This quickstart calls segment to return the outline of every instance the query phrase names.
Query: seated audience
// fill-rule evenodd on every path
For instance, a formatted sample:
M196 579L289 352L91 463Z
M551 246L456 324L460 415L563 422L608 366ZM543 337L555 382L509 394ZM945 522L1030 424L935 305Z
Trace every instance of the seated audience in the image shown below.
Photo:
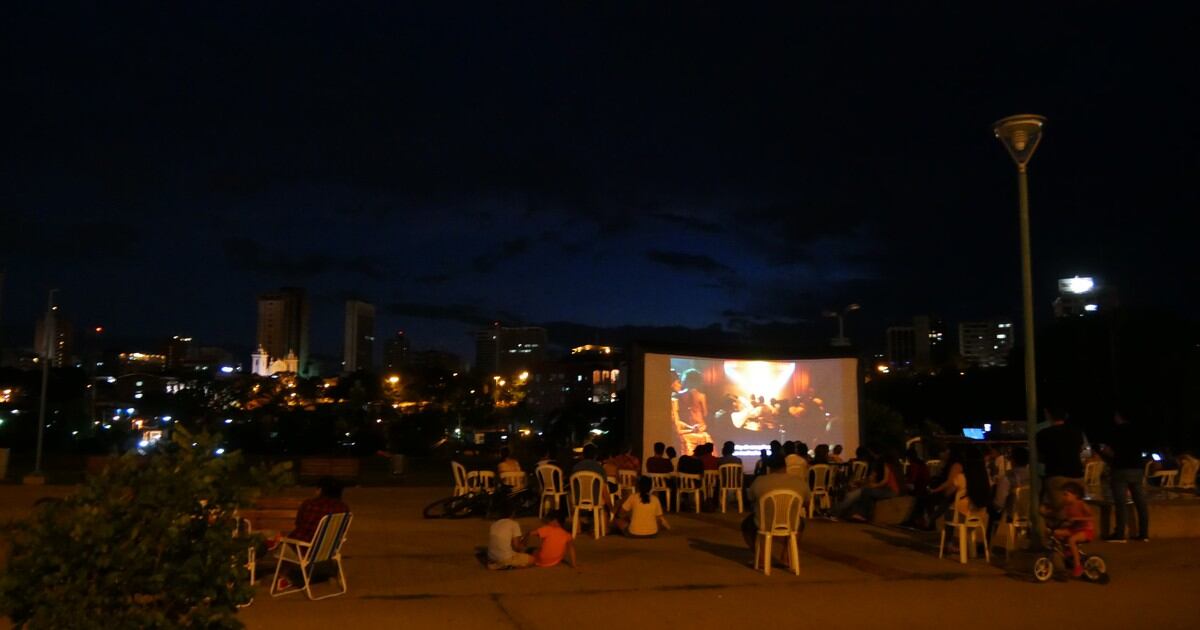
M661 442L656 442L653 447L654 455L646 460L645 467L645 472L662 474L674 472L674 468L670 460L665 457L666 446Z
M698 445L695 450L693 455L685 455L679 458L677 470L680 474L689 474L702 475L704 468L703 462L699 459L704 449L704 445Z
M903 478L900 463L896 457L894 452L889 449L881 459L881 469L877 478L866 483L862 487L850 492L836 508L839 517L862 522L869 521L872 515L875 503L879 500L898 496L902 493L901 479Z
M757 476L748 488L747 493L752 513L742 522L742 531L745 542L753 551L759 527L758 501L764 494L777 489L787 489L796 491L806 504L810 495L809 485L805 479L797 476L787 474L784 458L780 455L766 457L767 474ZM776 546L783 558L781 562L787 562L787 545Z
M526 553L521 531L519 524L513 518L515 511L515 505L506 501L501 507L501 513L505 516L495 522L489 527L488 561L488 568L495 570L513 568L523 568L532 566L534 559L530 554Z
M700 453L699 458L705 471L718 469L720 461L714 454L715 449L714 445L710 443L706 443L700 448L704 449Z
M836 444L833 448L829 456L830 463L838 464L843 462L843 446L840 444Z
M501 448L500 455L501 460L498 465L497 468L498 473L513 472L521 472L522 470L520 463L518 460L512 457L508 448Z
M830 455L830 447L826 444L818 444L814 451L812 464L831 464Z
M719 461L719 465L732 464L742 465L742 460L734 455L736 451L736 446L734 442L730 441L726 441L723 445L722 450L722 456Z
M629 496L620 507L618 515L613 524L614 528L630 537L639 538L647 538L656 536L660 525L665 529L670 529L669 524L666 520L658 497L651 494L652 483L649 477L643 476L638 480L636 493Z
M533 564L538 567L552 567L565 560L567 565L573 568L577 567L576 555L572 537L570 533L566 531L563 525L566 519L566 510L549 510L543 518L543 525L531 532L526 542L531 544L535 539L538 543L537 549L532 552Z

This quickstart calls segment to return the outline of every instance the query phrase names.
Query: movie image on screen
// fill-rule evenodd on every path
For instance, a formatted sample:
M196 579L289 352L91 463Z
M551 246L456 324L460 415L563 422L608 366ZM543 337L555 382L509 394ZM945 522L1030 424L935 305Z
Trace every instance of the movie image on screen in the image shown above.
M855 359L778 360L747 360L646 354L643 423L645 456L656 441L675 447L680 454L693 452L696 446L712 442L719 452L724 441L734 441L737 455L749 471L772 440L805 442L811 450L819 444L841 444L851 454L858 445L857 365Z

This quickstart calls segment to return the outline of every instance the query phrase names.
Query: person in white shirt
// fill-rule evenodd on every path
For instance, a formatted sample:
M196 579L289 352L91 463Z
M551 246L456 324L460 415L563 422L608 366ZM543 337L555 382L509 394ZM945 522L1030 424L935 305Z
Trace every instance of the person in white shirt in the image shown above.
M619 514L613 525L615 529L632 538L648 538L656 536L660 526L664 529L670 530L669 524L665 518L659 498L651 494L652 481L648 476L641 476L638 481L637 492L629 496L620 507Z
M491 525L489 531L488 560L488 568L495 570L513 568L525 568L533 565L534 560L532 555L524 553L525 549L520 526L512 517L515 512L515 506L508 505L504 511L505 517L498 520Z

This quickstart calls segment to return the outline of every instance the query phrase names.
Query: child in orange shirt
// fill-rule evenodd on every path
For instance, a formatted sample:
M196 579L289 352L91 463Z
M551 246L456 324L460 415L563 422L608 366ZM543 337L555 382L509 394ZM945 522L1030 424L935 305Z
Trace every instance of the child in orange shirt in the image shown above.
M571 534L563 528L562 523L565 518L565 513L561 510L552 510L545 515L543 525L531 532L530 537L536 535L540 540L540 547L533 553L534 565L538 567L552 567L566 559L568 565L573 568L577 566L575 551Z

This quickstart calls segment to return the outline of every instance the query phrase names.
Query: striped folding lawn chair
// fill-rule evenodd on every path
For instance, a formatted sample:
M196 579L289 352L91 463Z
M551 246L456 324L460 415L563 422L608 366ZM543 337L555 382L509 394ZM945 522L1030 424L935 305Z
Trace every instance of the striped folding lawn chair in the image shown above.
M317 600L344 594L347 590L341 559L340 549L343 544L352 519L352 513L339 513L323 516L317 527L311 542L287 538L281 539L279 546L279 556L271 587L271 596L278 596L304 590L311 600ZM337 577L341 590L321 597L314 597L311 587L313 568L316 564L327 561L335 562L337 569ZM295 564L300 568L303 584L287 590L278 591L279 578L282 566L285 562Z

